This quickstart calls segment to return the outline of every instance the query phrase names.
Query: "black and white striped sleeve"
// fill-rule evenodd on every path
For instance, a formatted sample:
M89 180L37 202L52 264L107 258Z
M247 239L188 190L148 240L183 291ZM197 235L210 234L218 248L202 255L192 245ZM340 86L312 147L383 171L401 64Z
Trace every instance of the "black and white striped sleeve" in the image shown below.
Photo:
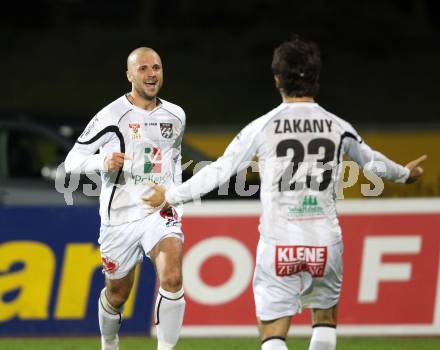
M98 171L106 171L104 162L106 154L100 153L96 154L97 150L105 144L110 142L116 137L113 129L117 129L117 127L111 124L111 119L103 115L97 114L89 123L67 156L65 162L65 168L67 173L92 173Z

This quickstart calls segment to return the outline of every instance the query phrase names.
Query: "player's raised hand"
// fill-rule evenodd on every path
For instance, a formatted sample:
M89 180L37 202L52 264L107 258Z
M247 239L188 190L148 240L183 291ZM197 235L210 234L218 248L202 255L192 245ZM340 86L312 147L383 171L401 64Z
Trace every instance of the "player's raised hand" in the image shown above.
M409 176L406 182L407 183L412 183L416 181L423 173L423 168L419 166L421 163L427 159L427 155L423 155L417 159L410 162L406 165L406 168L408 168L410 172Z
M159 185L152 183L151 186L153 189L153 193L147 196L142 197L142 199L145 203L154 208L159 208L168 207L169 205L165 200L165 188Z
M115 171L121 169L123 166L125 158L126 159L130 159L130 157L124 153L114 152L111 156L107 156L105 159L105 166L107 171L112 172L110 171Z

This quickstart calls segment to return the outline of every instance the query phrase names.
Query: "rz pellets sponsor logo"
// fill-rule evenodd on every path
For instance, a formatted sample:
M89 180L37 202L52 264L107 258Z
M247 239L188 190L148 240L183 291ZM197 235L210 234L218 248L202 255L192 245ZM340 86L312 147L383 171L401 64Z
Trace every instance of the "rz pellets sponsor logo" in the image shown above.
M160 148L156 147L146 147L144 151L144 174L155 173L161 173L162 169L162 156Z
M324 215L324 211L322 207L318 203L316 196L305 196L303 200L302 205L298 207L288 207L287 215L289 220L298 220L311 218L311 219L315 218L319 218Z
M149 182L154 182L155 184L162 185L166 183L170 178L169 174L165 174L165 176L160 176L153 174L148 174L140 175L134 174L132 177L133 180L135 185L149 185Z

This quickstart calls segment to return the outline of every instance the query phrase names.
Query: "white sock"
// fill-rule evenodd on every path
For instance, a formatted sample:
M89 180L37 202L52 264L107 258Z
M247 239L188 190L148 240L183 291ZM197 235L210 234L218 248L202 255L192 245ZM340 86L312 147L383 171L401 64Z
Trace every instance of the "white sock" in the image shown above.
M156 302L156 321L158 345L158 350L173 350L179 338L183 320L185 305L184 293L183 288L177 292L174 293L166 291L160 287Z
M264 350L288 350L287 346L283 337L269 337L262 342L261 349Z
M174 345L166 343L163 342L158 340L157 346L157 350L174 350Z
M312 337L310 343L309 350L336 350L336 328L327 326L316 326L313 328Z
M105 294L106 288L101 291L100 297L98 303L98 311L99 325L101 333L101 340L102 350L119 350L119 339L118 334L122 319L121 310L115 308L109 303L107 298Z

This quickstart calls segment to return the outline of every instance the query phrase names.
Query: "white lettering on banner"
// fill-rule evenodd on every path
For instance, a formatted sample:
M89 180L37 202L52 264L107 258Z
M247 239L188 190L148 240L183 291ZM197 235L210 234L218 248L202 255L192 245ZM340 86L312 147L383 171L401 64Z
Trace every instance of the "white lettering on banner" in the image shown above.
M367 236L364 243L358 300L361 303L375 303L378 299L379 283L382 281L409 281L411 278L411 271L412 267L410 263L382 263L382 256L393 254L419 254L421 250L422 236Z
M217 305L229 302L237 297L244 292L249 285L253 274L254 264L252 255L247 247L239 240L224 236L209 238L201 241L192 247L184 256L183 265L184 285L185 293L195 301L201 304L212 305ZM231 261L233 267L232 274L226 282L218 286L211 286L207 284L201 279L200 270L204 262L211 257L220 255L223 256Z

